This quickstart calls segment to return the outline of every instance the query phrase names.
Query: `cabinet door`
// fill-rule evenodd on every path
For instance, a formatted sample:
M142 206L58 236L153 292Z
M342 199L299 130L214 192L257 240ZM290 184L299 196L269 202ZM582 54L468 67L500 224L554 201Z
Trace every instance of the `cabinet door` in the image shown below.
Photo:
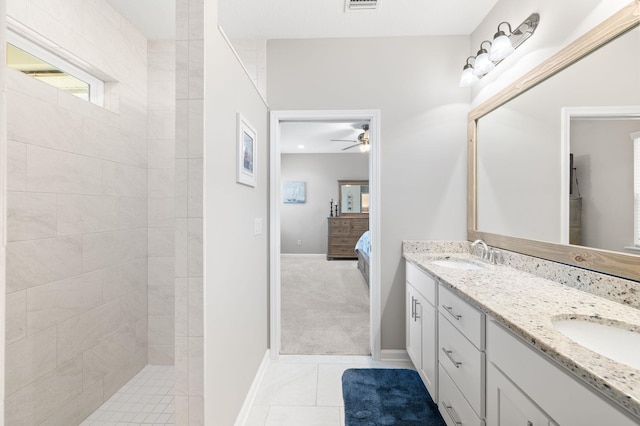
M418 294L413 287L407 284L407 306L406 310L407 314L407 351L415 367L418 369L422 369L422 358L421 354L422 336L421 324L422 312L422 307L418 299Z
M438 401L437 388L437 373L438 369L437 346L437 312L434 306L421 297L419 299L422 309L422 343L421 347L422 359L422 369L425 380L425 384L434 401Z
M486 422L487 426L549 426L554 425L541 409L536 406L532 401L490 362L487 364L487 394L486 398L487 406L487 411Z

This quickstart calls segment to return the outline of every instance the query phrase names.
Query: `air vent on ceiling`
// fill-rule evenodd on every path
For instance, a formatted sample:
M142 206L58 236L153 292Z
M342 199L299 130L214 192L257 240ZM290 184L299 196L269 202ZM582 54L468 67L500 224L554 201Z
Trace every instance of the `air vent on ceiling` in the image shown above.
M366 10L377 9L380 0L345 0L345 11L358 10Z

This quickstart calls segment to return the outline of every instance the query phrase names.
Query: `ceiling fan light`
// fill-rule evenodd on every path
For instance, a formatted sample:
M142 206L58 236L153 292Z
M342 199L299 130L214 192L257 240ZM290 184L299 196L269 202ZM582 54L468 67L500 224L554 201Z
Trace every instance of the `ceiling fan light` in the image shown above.
M495 68L495 66L491 60L489 59L489 55L485 49L481 49L478 53L474 65L474 69L473 73L477 76L481 76L486 74Z
M509 38L505 34L504 32L500 31L495 34L494 38L489 55L489 60L496 62L501 60L513 53L515 49L513 47Z
M460 80L459 87L464 88L472 86L479 81L479 77L474 74L474 69L470 64L466 64L463 69Z
M361 152L366 153L370 151L370 147L369 143L362 143L359 148Z

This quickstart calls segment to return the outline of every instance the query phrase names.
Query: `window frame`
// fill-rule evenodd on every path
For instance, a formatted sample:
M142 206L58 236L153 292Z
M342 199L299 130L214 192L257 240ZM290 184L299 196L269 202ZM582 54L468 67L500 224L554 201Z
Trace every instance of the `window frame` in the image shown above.
M7 43L12 45L67 74L89 85L89 102L104 107L104 88L105 84L102 80L47 49L12 30L8 28L7 33Z

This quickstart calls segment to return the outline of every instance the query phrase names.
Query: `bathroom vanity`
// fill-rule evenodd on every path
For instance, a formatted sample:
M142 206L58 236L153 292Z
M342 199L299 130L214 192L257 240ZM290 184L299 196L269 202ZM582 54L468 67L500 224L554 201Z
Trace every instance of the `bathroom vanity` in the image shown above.
M461 243L463 248L449 252L441 247L435 251L403 251L406 260L407 328L407 350L448 426L469 425L557 425L566 426L605 425L628 426L640 424L640 371L595 352L570 339L554 326L554 321L561 319L578 319L613 324L617 327L640 331L640 310L504 265L491 265L468 253L468 243Z

